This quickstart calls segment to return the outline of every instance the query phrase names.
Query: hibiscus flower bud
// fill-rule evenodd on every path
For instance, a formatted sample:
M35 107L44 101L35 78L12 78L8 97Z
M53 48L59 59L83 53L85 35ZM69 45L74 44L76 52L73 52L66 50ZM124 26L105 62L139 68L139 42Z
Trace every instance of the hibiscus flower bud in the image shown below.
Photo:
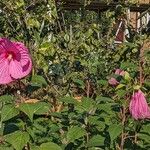
M108 82L110 85L114 85L115 86L119 84L119 82L113 77L109 79ZM123 75L125 75L125 71L124 71L120 69L116 69L115 71L115 75L125 76Z
M140 119L150 118L150 109L147 102L143 92L140 90L139 90L133 94L131 99L129 109L131 114L133 118L137 120Z
M115 74L117 75L124 76L125 75L125 71L124 71L120 69L116 69Z
M110 78L108 81L108 82L110 85L114 85L114 86L119 84L119 82L114 78Z

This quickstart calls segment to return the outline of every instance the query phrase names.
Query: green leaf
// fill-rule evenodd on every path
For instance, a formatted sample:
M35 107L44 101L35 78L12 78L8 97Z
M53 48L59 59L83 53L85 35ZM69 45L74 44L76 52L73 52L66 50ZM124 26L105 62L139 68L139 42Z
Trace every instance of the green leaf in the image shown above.
M104 144L104 140L106 139L102 136L100 135L96 135L92 137L87 144L88 147L103 146Z
M66 34L64 36L65 41L68 42L69 42L70 37L68 36L70 35Z
M27 115L31 121L32 123L33 121L33 115L36 114L43 114L48 112L49 110L49 105L43 102L41 102L32 104L22 103L19 107L19 109Z
M145 133L139 133L138 136L138 138L146 142L147 143L149 143L150 139L150 135Z
M50 142L46 143L44 143L40 145L40 150L62 150L61 147L54 143Z
M139 85L134 85L133 88L134 90L138 90L142 87Z
M96 101L108 102L112 102L114 101L110 98L109 97L97 96Z
M98 125L100 123L99 118L99 116L89 116L88 119L89 124L92 125Z
M142 133L146 133L150 135L150 124L145 124L147 125L143 125L141 131Z
M120 96L118 97L123 98L125 96L126 92L126 90L123 90L121 89L116 91L117 96Z
M125 70L129 68L130 69L137 70L138 68L138 67L135 63L131 62L123 62L120 67L122 70Z
M129 73L125 71L124 79L127 81L130 81L131 79L131 78Z
M4 137L6 141L7 142L11 144L13 146L15 150L22 150L25 145L26 145L30 138L28 133L26 132L17 131L11 134L9 134Z
M119 84L116 88L116 90L120 89L126 86L124 85L126 84Z
M46 113L50 110L51 105L47 103L43 102L38 102L40 103L36 103L34 107L35 107L34 110L35 108L34 114L38 115L42 115Z
M116 104L117 103L107 103L103 104L104 103L100 104L97 104L97 108L100 110L102 110L108 113L112 112L112 106Z
M12 102L14 98L12 97L14 96L8 95L4 95L0 96L0 102Z
M70 104L77 104L77 101L72 97L67 96L65 97L58 99L62 102Z
M38 146L30 146L30 150L40 150L40 147Z
M86 133L85 129L82 128L77 126L73 126L75 127L70 128L67 133L67 140L69 143L74 141L75 140L80 138L84 136Z
M104 149L96 147L90 147L92 148L88 148L88 150L104 150Z
M103 86L108 85L108 81L106 80L99 80L96 82L100 85L105 85Z
M1 112L1 122L3 122L8 120L18 115L19 113L18 109L16 109L14 105L10 104L6 105L4 105Z
M31 83L36 86L42 87L43 86L47 86L47 82L46 81L44 77L43 79L43 77L39 75L36 75L32 76L32 78Z
M34 27L39 28L40 26L40 24L37 19L33 18L28 18L26 23L28 23L26 24L30 27Z
M121 133L122 131L122 125L118 124L114 124L110 125L108 130L111 140L111 142L117 138Z
M88 113L94 106L94 100L90 98L83 97L81 102L79 103L77 103L76 107L76 111L77 110L81 112L87 111Z
M83 81L79 79L75 79L73 80L76 84L80 85L81 88L84 88L85 85Z
M14 150L12 147L0 146L0 150Z

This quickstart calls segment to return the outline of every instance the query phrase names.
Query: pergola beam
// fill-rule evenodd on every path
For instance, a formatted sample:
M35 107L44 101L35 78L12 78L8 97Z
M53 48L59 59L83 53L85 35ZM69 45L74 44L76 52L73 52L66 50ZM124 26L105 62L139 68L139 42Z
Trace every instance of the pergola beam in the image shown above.
M110 9L115 9L117 5L121 4L117 2L113 2L108 4L104 2L96 2L97 1L90 3L91 4L85 6L85 9L90 10L92 10L97 11L95 10L104 11ZM58 3L62 3L62 8L65 10L77 10L84 7L84 3L79 2L81 1L75 0L57 0ZM141 3L133 5L131 5L129 6L130 10L130 11L135 12L142 12L148 9L149 7L150 9L150 4L149 2L147 3ZM127 3L126 6L124 3L124 6L128 7Z

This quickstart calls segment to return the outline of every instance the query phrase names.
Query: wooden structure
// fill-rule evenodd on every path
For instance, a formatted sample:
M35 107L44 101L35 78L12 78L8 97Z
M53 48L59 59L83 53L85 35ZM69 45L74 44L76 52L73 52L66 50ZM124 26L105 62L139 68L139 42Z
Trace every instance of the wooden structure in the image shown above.
M124 6L128 8L127 14L129 22L132 27L134 31L138 32L149 23L150 17L149 12L145 13L142 17L139 18L144 11L149 10L150 10L150 0L137 0L137 3L135 4L129 5L128 0L124 0L126 1L123 3ZM61 3L64 10L77 10L84 7L85 9L94 11L101 12L108 10L108 9L113 10L120 4L119 0L113 0L109 3L106 3L106 0L94 0L90 3L85 5L85 0L56 0L57 3ZM115 33L116 39L116 43L120 43L124 41L125 37L128 33L126 32L128 32L124 27L126 23L122 18L119 22L117 22L115 27L116 29L116 35Z
M93 0L93 1L85 6L85 9L91 10L95 10L104 11L108 9L115 8L118 4L122 4L121 3L117 1L119 0L112 0L112 2L108 3L105 2L108 0ZM57 0L57 2L62 2L63 4L63 8L66 10L78 9L84 6L85 4L84 5L84 0ZM150 0L137 0L137 3L133 5L130 5L130 8L132 12L140 12L144 11L150 7ZM129 4L125 2L124 3L127 7ZM125 0L127 1L129 0Z

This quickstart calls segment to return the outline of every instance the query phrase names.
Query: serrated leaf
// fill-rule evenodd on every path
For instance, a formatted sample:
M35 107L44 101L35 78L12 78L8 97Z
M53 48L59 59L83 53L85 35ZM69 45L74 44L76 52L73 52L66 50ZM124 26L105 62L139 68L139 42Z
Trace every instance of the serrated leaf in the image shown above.
M12 147L0 146L0 150L14 150Z
M97 104L97 108L100 110L104 110L105 112L110 113L110 112L113 113L112 110L112 106L117 104L115 103L107 103L103 104L104 103L100 104Z
M89 98L83 97L80 103L77 103L76 107L74 108L77 110L81 112L87 111L88 112L94 107L94 103L93 99Z
M91 125L95 125L100 123L99 118L99 116L89 116L88 119L89 124Z
M120 68L123 70L125 70L129 68L132 69L137 70L138 68L138 67L135 63L131 62L125 62L121 63L121 64Z
M26 145L30 138L28 133L26 132L17 131L11 134L9 134L4 137L6 141L7 142L11 144L13 146L15 150L22 150L25 145Z
M0 102L12 102L13 100L13 96L9 95L3 95L1 96L0 97Z
M61 147L56 144L52 142L47 142L49 143L44 143L40 145L40 150L62 150Z
M77 101L72 97L67 96L65 97L58 99L62 102L70 104L77 104Z
M85 129L82 128L77 126L73 126L75 127L70 128L67 133L67 141L69 142L73 142L73 141L82 137L86 134L86 133Z
M6 105L4 105L1 111L1 122L7 121L8 120L18 115L19 113L18 109L16 109L14 105L10 104Z
M119 96L121 98L125 96L126 92L126 90L123 90L121 89L116 91L117 96Z
M108 81L106 80L99 80L96 82L100 85L108 85Z
M40 102L35 104L35 109L34 114L39 115L41 115L47 113L50 109L51 105L44 102Z
M118 124L114 124L110 125L108 130L111 140L112 143L113 141L114 140L121 134L122 130L122 125Z
M104 144L104 140L106 139L102 136L100 135L96 135L92 137L87 144L88 147L103 146Z
M112 102L113 100L110 98L109 97L97 96L96 101L108 102Z
M43 114L48 112L49 110L49 105L43 102L38 102L40 103L30 103L32 104L24 103L20 104L18 108L28 116L31 121L32 123L33 121L33 115L36 114Z
M46 82L45 78L39 75L36 75L32 76L32 78L31 83L36 86L42 87L43 86L47 86L47 82Z
M150 135L149 134L143 133L139 133L138 136L138 138L145 141L145 142L149 143L150 139L149 141Z

